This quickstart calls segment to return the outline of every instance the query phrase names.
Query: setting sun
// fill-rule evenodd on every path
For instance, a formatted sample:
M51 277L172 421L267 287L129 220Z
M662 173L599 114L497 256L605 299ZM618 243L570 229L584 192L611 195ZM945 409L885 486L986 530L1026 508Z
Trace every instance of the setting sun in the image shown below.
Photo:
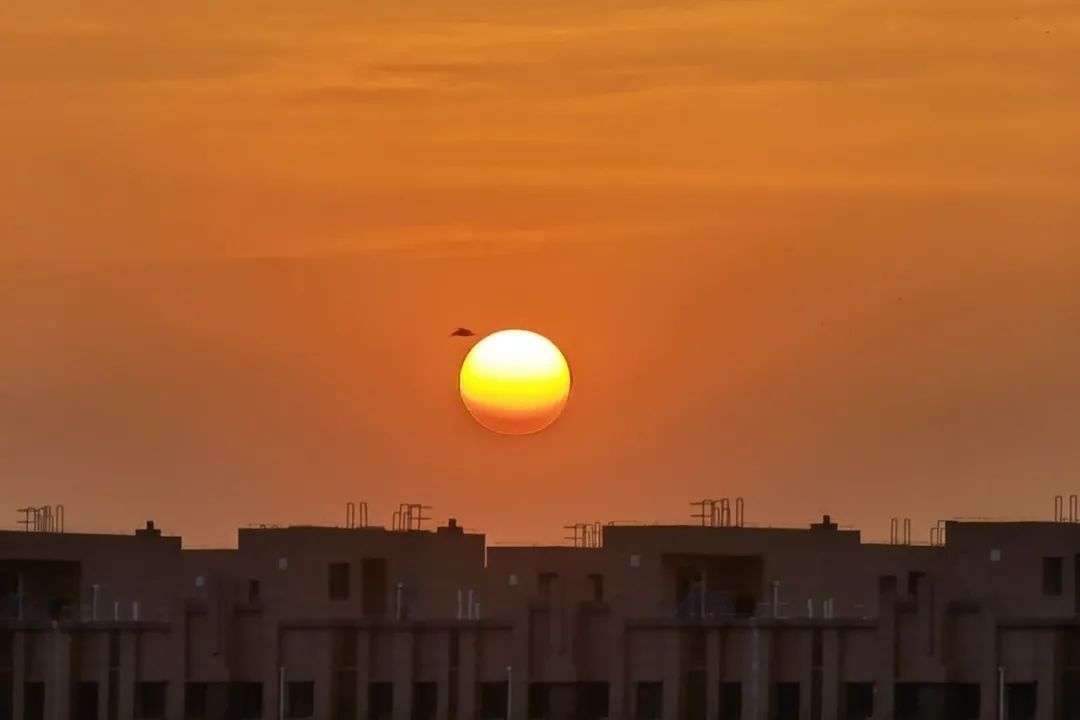
M558 418L566 404L571 386L571 377L568 365L560 350L548 339L530 331L512 329L497 332L478 342L468 353L460 371L460 392L465 405L474 418L483 426L497 433L518 435L534 433L544 429Z

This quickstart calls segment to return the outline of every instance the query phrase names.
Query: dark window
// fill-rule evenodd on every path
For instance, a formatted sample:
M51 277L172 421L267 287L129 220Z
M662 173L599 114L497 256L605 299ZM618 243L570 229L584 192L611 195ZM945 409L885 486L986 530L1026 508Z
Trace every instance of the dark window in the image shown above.
M799 683L795 682L782 682L776 684L776 711L775 716L776 720L799 720L800 714L800 694Z
M550 603L552 599L552 594L555 581L557 577L556 573L548 572L541 572L538 576L538 594L541 601Z
M73 712L73 717L77 720L97 720L98 714L98 684L95 682L79 682L76 688L75 698ZM0 714L0 716L10 720L10 714L6 715Z
M869 682L850 682L845 684L842 716L843 720L868 720L873 716L874 704L874 684Z
M416 682L413 687L412 720L436 720L438 706L438 690L436 682Z
M119 720L119 676L117 667L114 667L109 670L108 677L107 694L107 716L108 720Z
M1064 669L1061 676L1061 718L1075 718L1080 717L1080 669Z
M185 688L185 699L184 710L186 718L203 718L207 717L207 706L208 684L204 682L187 682Z
M1043 593L1046 595L1058 596L1062 594L1063 588L1063 559L1060 557L1043 557L1043 564L1042 577Z
M721 684L720 695L720 699L719 720L741 720L742 716L742 687L740 682L725 682Z
M0 632L0 720L15 720L15 634ZM0 582L4 574L0 573ZM0 616L4 608L0 607ZM0 587L0 595L4 589Z
M109 668L118 668L120 661L120 640L119 633L114 631L109 634L109 644L108 648L109 658Z
M894 695L895 717L899 720L915 720L919 711L919 685L914 683L899 683L895 685Z
M355 720L357 716L357 672L351 668L339 672L337 690L338 695L337 710L339 720Z
M550 683L531 683L529 687L528 716L529 720L544 720L550 713Z
M979 685L974 683L897 683L895 687L895 720L976 720L980 713L980 698Z
M14 673L10 670L0 669L0 720L14 720Z
M24 720L44 720L45 714L45 685L41 682L27 682L24 686Z
M393 684L389 682L372 682L369 686L369 709L368 716L369 720L390 720L393 715Z
M700 669L705 667L707 663L707 640L705 630L699 627L689 631L687 639L688 647L688 659L689 667Z
M589 580L591 588L593 602L603 602L604 598L604 582L603 575L598 573L589 574Z
M362 563L362 611L365 617L373 618L386 616L388 572L386 558L363 558Z
M755 596L740 594L735 596L734 605L734 612L737 617L750 617L754 615L757 609L758 602Z
M507 682L484 682L479 684L479 716L481 720L499 720L505 718L507 713L508 689Z
M704 671L696 670L687 673L685 679L685 687L683 703L683 711L680 715L688 720L705 720L706 714L706 675Z
M17 619L19 606L17 600L19 593L19 576L17 572L0 570L0 618Z
M582 720L601 720L608 717L609 711L609 687L607 682L582 682L577 684L576 717Z
M261 593L261 584L259 580L255 579L250 579L248 582L248 603L254 604L260 599Z
M926 573L922 571L909 571L907 577L907 594L913 598L917 598L917 593L919 581L921 578L925 577Z
M231 682L228 687L228 718L239 720L249 720L262 717L262 684L258 682Z
M1080 554L1074 555L1074 610L1075 614L1080 615Z
M135 712L137 718L146 718L151 719L164 718L166 713L166 682L138 682L136 690L136 702Z
M348 600L350 593L350 568L348 563L341 562L329 563L328 583L329 597L333 600Z
M823 663L823 634L821 628L816 628L812 630L811 646L811 667L821 667Z
M358 634L356 628L345 628L338 633L337 638L340 644L339 648L340 666L350 668L357 666L358 656Z
M458 668L455 662L449 669L447 680L447 720L458 720L459 681Z
M635 720L661 720L663 713L663 682L638 682L635 686Z
M1006 688L1006 696L1007 716L1008 720L1032 720L1036 717L1037 701L1037 688L1036 683L1007 683Z
M307 718L314 716L314 683L310 681L295 681L286 683L286 716L290 718Z
M946 707L947 717L951 720L976 720L980 714L980 688L978 684L972 683L953 683L946 685Z
M822 683L823 685L822 670L819 666L811 669L810 694L810 714L811 720L822 720Z

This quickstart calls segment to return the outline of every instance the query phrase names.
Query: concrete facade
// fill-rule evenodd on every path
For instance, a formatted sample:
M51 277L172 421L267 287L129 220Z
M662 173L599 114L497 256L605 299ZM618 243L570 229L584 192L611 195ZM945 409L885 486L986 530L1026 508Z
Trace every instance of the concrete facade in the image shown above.
M0 720L112 720L120 718L300 718L400 720L542 719L739 720L1080 718L1080 523L949 522L934 546L869 544L826 519L805 529L698 526L606 526L589 547L487 547L483 535L465 532L453 522L434 531L315 527L241 529L236 550L190 550L149 526L128 536L41 532L0 532Z

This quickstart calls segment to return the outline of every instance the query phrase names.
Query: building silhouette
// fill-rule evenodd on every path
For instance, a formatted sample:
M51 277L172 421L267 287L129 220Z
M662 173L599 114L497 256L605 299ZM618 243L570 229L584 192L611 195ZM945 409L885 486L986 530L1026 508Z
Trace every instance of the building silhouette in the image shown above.
M371 527L352 507L345 527L260 527L240 529L236 550L187 549L149 524L130 535L61 533L62 523L35 510L24 531L0 531L0 720L106 720L136 718L306 718L382 720L566 719L813 720L874 718L972 720L1080 717L1080 522L958 522L939 523L929 545L911 544L908 523L886 544L863 543L859 532L840 528L828 517L803 529L748 527L724 505L705 500L695 525L575 525L568 547L487 546L484 535L464 531L454 520L432 531L421 529L420 506L402 506L391 528Z

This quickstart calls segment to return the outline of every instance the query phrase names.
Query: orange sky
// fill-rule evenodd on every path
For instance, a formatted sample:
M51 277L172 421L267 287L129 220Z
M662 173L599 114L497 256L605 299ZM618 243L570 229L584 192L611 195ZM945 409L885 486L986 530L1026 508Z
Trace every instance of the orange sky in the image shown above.
M724 0L700 2L536 0L221 0L217 2L7 0L0 16L0 507L65 502L70 529L128 530L148 518L198 544L233 543L233 527L250 522L340 522L345 500L369 500L373 521L387 522L397 502L423 501L500 541L557 541L566 523L613 519L680 520L695 498L745 495L749 522L802 523L825 511L881 539L893 514L914 517L917 538L940 516L1050 515L1052 495L1080 491L1080 5L1066 0ZM455 382L468 342L445 337L455 327L536 329L558 343L574 367L575 393L562 419L540 436L507 439L482 431L459 405Z

